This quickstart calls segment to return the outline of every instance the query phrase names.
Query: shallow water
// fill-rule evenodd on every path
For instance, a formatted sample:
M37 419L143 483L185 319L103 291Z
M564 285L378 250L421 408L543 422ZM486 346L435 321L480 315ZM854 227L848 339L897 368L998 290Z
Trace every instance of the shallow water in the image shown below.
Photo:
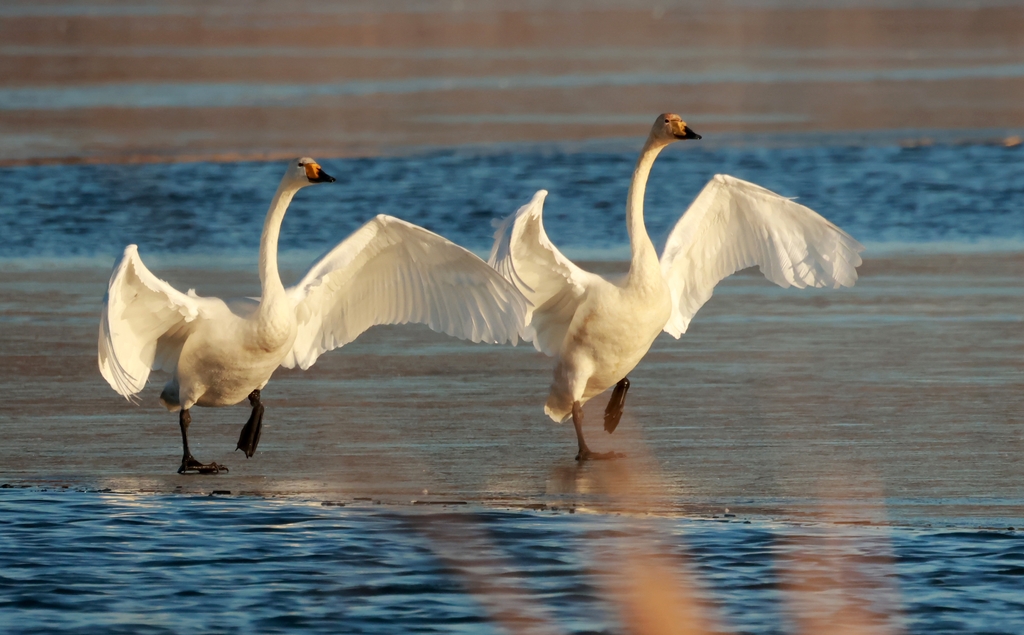
M70 2L56 6L20 0L0 6L12 26L0 48L0 159L279 155L290 150L336 156L418 146L613 137L607 142L436 152L403 157L323 161L338 183L301 192L283 225L287 280L377 212L401 216L483 253L490 247L491 222L548 188L547 231L571 256L622 261L627 239L621 212L639 138L658 109L681 111L706 139L665 150L648 186L648 226L658 242L713 173L726 172L799 198L870 246L857 288L837 292L778 290L750 273L724 281L682 342L662 336L635 373L624 423L612 438L598 431L601 402L588 409L592 445L629 454L616 464L575 464L572 429L552 425L541 412L551 361L527 348L473 346L412 328L375 329L305 372L279 372L265 393L268 425L252 461L231 452L246 409L196 410L192 434L197 457L230 464L231 473L209 478L179 476L177 420L155 403L163 377L154 377L136 408L114 395L95 371L95 322L111 263L132 242L158 275L199 293L258 293L253 267L263 214L283 169L283 162L33 166L0 169L0 485L0 552L0 632L313 632L617 632L659 621L738 633L1024 633L1024 283L1024 156L1021 149L955 142L1020 135L1022 59L1014 9L996 0L969 3L1007 11L968 11L952 0L926 2L956 12L780 15L707 12L692 3L563 3L543 17L487 14L542 4L362 0L312 11L279 1L241 14L236 3ZM731 5L834 9L835 2L785 0ZM794 134L757 139L767 147L723 147L747 132ZM399 13L439 11L449 18L407 21ZM350 14L398 11L375 26ZM921 2L883 0L872 7L921 7Z
M1020 149L981 145L765 147L670 147L658 161L648 193L648 226L662 237L711 174L727 172L799 198L869 245L858 286L840 291L777 289L750 272L723 281L681 341L662 336L633 374L629 405L614 438L597 432L601 402L588 406L592 444L629 454L615 464L575 464L572 429L552 425L541 412L551 361L528 348L473 346L411 327L374 329L304 373L279 371L265 393L268 419L258 454L248 462L231 453L245 408L197 409L190 437L198 457L231 465L231 473L209 478L176 475L180 444L176 420L155 403L163 377L154 377L136 408L114 395L95 371L96 317L111 263L133 241L157 275L203 294L259 293L253 266L264 211L283 163L37 166L0 169L0 353L1 482L17 486L0 490L0 630L7 632L619 632L646 619L705 624L710 633L826 633L843 626L871 633L1020 633L1024 627L1024 540L1024 389L1024 163ZM550 189L545 221L553 241L603 271L619 269L627 240L621 213L634 152L507 148L488 153L444 152L408 157L324 161L337 183L300 192L285 221L282 238L289 278L377 212L420 223L480 252L489 249L492 219L511 212L538 188Z
M347 506L241 497L166 495L5 489L0 494L0 530L6 543L0 554L0 629L10 633L302 632L307 633L465 632L470 633L613 633L658 617L696 617L689 625L724 633L838 632L843 627L874 633L1019 633L1024 627L1024 540L1019 531L938 530L867 526L747 522L743 518L697 519L645 518L476 508L418 509L347 500ZM638 569L649 558L656 558L657 567ZM658 604L670 596L675 605Z
M889 145L786 147L700 147L698 142L667 148L656 163L648 189L645 215L651 236L662 240L711 175L721 172L749 180L809 205L864 243L956 243L964 245L1003 240L1019 247L1024 239L1024 155L1022 149L988 145L937 145L909 148ZM487 252L492 240L491 220L513 213L539 189L548 189L544 223L553 241L567 251L601 259L622 258L627 241L622 213L636 152L573 152L553 148L486 153L446 152L418 156L323 161L325 168L339 182L305 189L295 198L282 227L281 250L325 251L377 213L387 213L424 226L472 249ZM226 255L240 255L254 262L263 215L284 168L283 162L143 164L0 168L0 257L45 256L104 256L112 263L127 243L139 244L142 255L181 253L209 256L212 263Z
M286 108L307 107L319 99L330 97L359 97L387 94L411 94L471 90L476 91L550 89L574 89L599 87L678 86L701 86L709 84L753 83L783 85L788 84L935 81L994 79L1016 79L1024 77L1024 64L1004 64L927 68L915 67L876 69L776 70L731 69L708 72L630 72L557 75L509 75L498 77L421 77L385 80L353 80L324 84L202 83L124 83L89 86L0 88L0 111L65 110L130 107L137 108L228 108L237 107Z
M1024 60L1022 14L1012 1L898 0L748 0L741 2L621 0L586 1L501 0L493 2L383 0L347 2L327 7L289 0L241 7L236 0L166 3L149 0L79 0L57 3L6 0L0 8L0 163L254 158L302 152L323 157L393 154L419 148L630 138L634 148L659 110L679 112L709 140L732 135L852 131L854 135L888 132L893 138L912 138L925 128L943 142L953 135L979 140L1019 136L1024 128Z

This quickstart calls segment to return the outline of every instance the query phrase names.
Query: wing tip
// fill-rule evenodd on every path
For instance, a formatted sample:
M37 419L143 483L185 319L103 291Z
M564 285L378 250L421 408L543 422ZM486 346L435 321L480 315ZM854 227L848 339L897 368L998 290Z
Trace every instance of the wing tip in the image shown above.
M119 274L127 268L129 264L136 260L141 261L138 250L137 244L128 244L125 247L120 258L115 260L110 280L108 282L108 288L112 284Z

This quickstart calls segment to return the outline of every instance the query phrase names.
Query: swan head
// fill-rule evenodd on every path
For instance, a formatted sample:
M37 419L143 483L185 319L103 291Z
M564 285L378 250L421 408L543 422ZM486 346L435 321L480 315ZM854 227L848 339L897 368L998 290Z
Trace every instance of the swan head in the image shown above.
M285 180L290 182L299 188L318 183L327 183L334 182L336 179L327 174L315 160L309 157L301 157L293 160L290 165L285 176Z
M683 121L679 115L671 113L664 113L659 115L654 124L651 131L651 135L652 140L657 140L667 144L675 141L687 139L702 139L701 135L696 133Z

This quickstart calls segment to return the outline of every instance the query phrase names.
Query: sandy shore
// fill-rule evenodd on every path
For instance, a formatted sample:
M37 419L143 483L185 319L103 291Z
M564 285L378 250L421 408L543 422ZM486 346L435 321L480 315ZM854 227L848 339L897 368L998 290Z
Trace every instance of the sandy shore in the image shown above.
M642 136L654 114L667 110L681 112L710 141L749 134L892 130L911 137L1004 139L1024 128L1024 11L1013 5L936 3L917 9L900 2L830 8L824 3L736 3L676 2L528 3L347 3L317 8L305 3L239 4L230 0L174 3L81 1L54 5L14 0L0 9L0 162L153 160L313 155L322 157L401 152L413 147L510 142L555 142Z
M668 513L719 513L724 508L777 517L800 517L837 502L877 519L902 520L1024 518L1024 289L1024 254L987 255L926 255L868 259L857 288L837 292L780 290L754 275L737 275L722 285L680 342L664 335L634 373L624 421L610 438L599 427L604 397L587 407L592 447L625 451L629 458L611 463L576 464L572 426L551 424L541 412L552 364L533 349L464 344L416 327L376 328L345 348L324 356L310 372L279 371L264 393L268 420L258 454L249 460L231 451L248 413L243 407L195 410L191 438L196 456L229 465L231 473L213 477L179 476L180 439L175 416L166 413L155 400L163 380L152 381L136 407L112 393L95 368L95 332L107 270L99 267L32 268L9 260L0 267L0 299L3 401L0 405L0 479L7 484L110 488L135 491L233 492L345 501L364 496L390 502L470 500L489 504L623 506ZM249 271L181 269L157 272L182 288L198 285L200 294L256 293L258 283Z

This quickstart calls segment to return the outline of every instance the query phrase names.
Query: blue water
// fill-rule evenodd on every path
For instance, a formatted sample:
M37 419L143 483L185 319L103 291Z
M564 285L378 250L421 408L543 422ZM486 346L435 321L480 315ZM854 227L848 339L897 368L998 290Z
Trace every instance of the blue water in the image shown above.
M613 516L459 507L441 509L347 501L343 508L293 499L0 489L0 633L322 632L327 633L457 632L498 634L509 620L523 633L622 633L621 592L631 581L618 564L647 548L680 577L692 580L710 626L728 633L794 633L800 630L794 611L800 606L829 625L855 618L870 625L860 632L959 633L1024 633L1024 538L1019 528L995 530L776 523L763 520L671 518L634 520ZM703 147L696 143L666 149L653 171L647 199L648 226L656 240L666 234L708 178L718 172L733 174L802 200L872 247L902 244L1024 248L1024 151L992 145L755 147ZM307 188L297 196L283 225L282 250L306 253L326 250L378 212L416 222L480 252L490 248L492 219L511 213L540 187L550 190L544 221L553 240L571 254L621 258L627 246L622 207L636 152L513 148L488 152L450 151L406 157L323 160L338 183ZM106 268L129 242L139 244L144 255L255 259L262 219L285 163L269 162L38 166L0 168L0 258L91 258ZM795 592L801 583L819 592Z
M698 142L667 148L655 165L648 190L646 215L651 236L662 239L708 179L715 173L726 173L755 182L807 204L866 243L949 243L972 245L1024 243L1024 150L996 145L937 145L914 147L892 145L785 147L701 147ZM625 194L636 156L635 150L601 152L519 148L486 153L451 151L404 157L323 160L323 165L339 182L305 189L296 198L284 223L280 249L321 252L329 248L377 213L387 213L420 224L474 250L487 251L491 243L492 219L509 214L541 188L550 190L544 218L551 238L569 253L622 255L628 242L623 219ZM25 166L0 169L0 257L98 256L113 261L127 243L138 243L142 253L233 254L255 258L263 215L283 171L284 161L261 162L122 165Z
M638 519L564 512L378 506L365 501L347 501L347 507L284 499L4 489L0 494L0 631L7 633L167 633L175 632L344 633L447 632L500 633L499 620L513 621L522 632L622 633L620 607L631 579L621 564L644 551L655 554L677 580L690 580L707 626L729 633L794 633L796 610L835 627L851 621L872 632L1019 634L1024 631L1024 542L1020 530L964 530L778 523L737 519Z

